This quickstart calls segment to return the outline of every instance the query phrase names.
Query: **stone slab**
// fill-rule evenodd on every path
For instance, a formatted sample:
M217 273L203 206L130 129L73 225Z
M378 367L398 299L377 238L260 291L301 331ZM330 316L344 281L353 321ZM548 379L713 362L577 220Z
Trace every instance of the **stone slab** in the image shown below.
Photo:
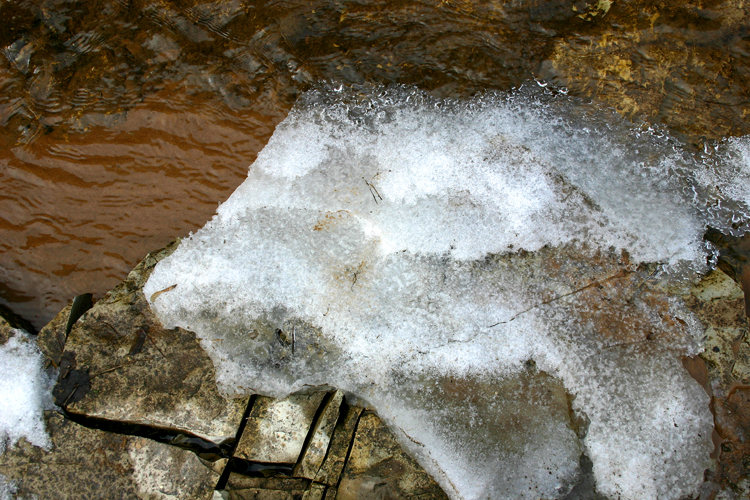
M41 449L23 440L0 456L0 470L12 492L19 498L30 498L70 500L97 500L105 498L130 499L152 499L211 500L219 474L203 465L195 454L185 450L139 437L121 435L88 428L75 423L56 412L48 411L45 415L45 422L53 444L50 450Z
M351 406L347 405L340 410L345 413L343 419L335 426L327 454L327 455L316 476L315 481L330 486L337 486L346 462L347 456L353 440L358 421L363 410L361 407Z
M323 500L325 496L327 487L325 485L318 483L312 483L306 492L302 495L302 500Z
M326 456L333 432L339 417L341 405L344 397L342 391L336 391L323 402L325 406L320 413L320 416L315 425L312 436L299 462L295 468L293 474L294 476L307 478L313 480L316 476Z
M213 463L210 468L192 452L139 437L130 437L127 450L132 466L132 476L139 498L165 500L208 500L212 498L214 489L221 475L221 470L217 471ZM224 466L227 461L222 459Z
M229 477L226 488L223 494L224 498L231 500L300 500L310 486L311 481L303 479L278 477L262 478L256 478L243 476L232 472Z
M393 434L377 415L366 411L359 420L354 442L337 491L336 500L364 500L390 498L408 498L417 497L424 500L433 499L448 500L447 496L433 479L410 457L404 452Z
M255 462L287 464L296 464L300 456L317 411L325 395L325 392L316 392L308 395L294 394L280 400L262 396L257 397L248 417L247 423L234 454L235 457Z
M150 254L136 266L124 281L108 293L73 326L60 361L60 376L54 391L57 403L72 413L118 421L169 428L188 432L217 443L235 436L249 398L229 399L222 396L216 387L213 364L193 332L181 329L165 329L154 316L142 291L142 287L157 263L176 249L177 241L163 249Z
M40 349L45 356L47 363L54 368L58 368L64 351L67 338L66 331L68 321L72 307L72 302L65 307L46 325L41 329L37 337L37 343Z

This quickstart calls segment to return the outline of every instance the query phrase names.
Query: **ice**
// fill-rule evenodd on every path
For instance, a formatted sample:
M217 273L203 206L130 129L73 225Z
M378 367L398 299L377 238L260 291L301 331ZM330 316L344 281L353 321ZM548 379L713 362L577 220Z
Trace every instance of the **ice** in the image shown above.
M411 452L453 498L562 498L578 479L580 453L591 457L598 490L614 499L676 499L694 493L710 457L712 421L707 396L682 368L679 358L699 351L702 327L666 289L665 280L691 280L706 269L707 251L701 239L708 219L722 217L707 210L706 198L716 192L696 174L696 162L669 137L626 125L609 114L585 109L568 98L523 93L481 96L471 101L441 101L409 88L335 90L306 93L260 154L244 182L218 210L217 216L158 265L143 290L164 325L195 330L215 363L218 386L229 395L260 393L280 397L310 385L333 385L374 406Z
M4 452L7 446L13 446L23 437L31 444L44 448L49 448L51 444L45 428L43 410L52 406L51 382L43 369L43 355L32 338L22 330L14 330L14 335L5 344L0 346L0 399L3 403L3 410L0 414L0 453Z

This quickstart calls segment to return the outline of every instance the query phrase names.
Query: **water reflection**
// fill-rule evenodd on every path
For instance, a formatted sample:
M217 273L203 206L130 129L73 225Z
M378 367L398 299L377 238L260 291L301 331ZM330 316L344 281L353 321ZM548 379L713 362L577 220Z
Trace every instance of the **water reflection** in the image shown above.
M579 0L445 1L343 1L137 0L81 1L43 0L34 2L6 1L0 4L0 153L0 299L40 327L74 295L89 291L99 296L118 282L142 255L202 225L242 180L247 167L301 92L322 80L349 83L398 83L415 85L442 97L465 97L487 89L506 90L534 79L570 88L570 92L610 106L635 119L647 118L694 142L750 132L745 116L749 109L747 7L714 1L663 5L645 0L609 2Z

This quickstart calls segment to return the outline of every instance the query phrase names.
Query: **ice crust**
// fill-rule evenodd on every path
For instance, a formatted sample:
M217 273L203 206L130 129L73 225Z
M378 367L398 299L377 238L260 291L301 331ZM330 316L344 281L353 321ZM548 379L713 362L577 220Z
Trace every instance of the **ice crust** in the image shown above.
M487 95L468 102L438 101L410 88L309 92L278 128L241 185L206 226L182 242L174 254L159 263L143 290L163 324L195 331L214 361L218 385L227 395L259 393L280 397L310 385L334 385L374 405L410 450L453 498L562 498L576 481L582 450L592 459L598 491L614 499L675 499L692 494L702 479L710 450L712 422L707 395L681 366L680 357L700 350L701 327L675 298L644 291L643 284L665 276L688 281L704 271L708 250L701 241L707 221L728 227L732 222L707 209L710 196L732 197L703 182L697 165L668 136L625 126L607 113L586 111L565 97L545 98L533 94ZM607 339L609 320L636 340ZM661 263L649 275L640 263ZM658 338L643 349L646 334ZM569 409L587 426L571 421Z
M43 356L32 337L22 330L15 330L14 335L5 344L0 346L0 401L3 401L3 409L0 413L0 455L4 452L7 446L14 446L22 437L32 444L46 449L50 447L51 443L44 424L43 410L52 406L51 386L52 382L43 369Z

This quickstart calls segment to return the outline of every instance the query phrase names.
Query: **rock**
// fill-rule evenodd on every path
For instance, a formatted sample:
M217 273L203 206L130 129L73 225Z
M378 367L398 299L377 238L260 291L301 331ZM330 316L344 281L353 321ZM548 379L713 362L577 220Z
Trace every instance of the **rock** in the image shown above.
M550 49L549 58L539 71L539 75L569 89L573 94L589 97L616 109L625 116L661 124L696 141L748 134L749 128L745 116L748 111L748 102L740 96L746 94L745 55L739 56L735 48L742 42L732 34L744 24L748 14L748 5L734 2L717 2L710 5L687 2L656 3L640 0L625 2L605 2L613 6L605 15L588 18L582 13L585 23L571 23L561 29L567 32L566 36L558 36Z
M318 483L312 483L307 491L303 494L302 500L321 500L325 499L327 487L325 485Z
M76 297L64 308L46 325L41 329L37 337L37 342L48 361L48 364L55 368L59 367L68 336L73 326L92 306L92 294L83 294Z
M54 368L59 367L67 338L67 325L72 307L72 301L64 308L46 325L41 329L37 337L37 343L40 349L45 356L49 365Z
M425 500L432 499L444 499L448 498L435 481L421 469L417 463L402 450L391 431L387 427L374 413L366 412L360 419L351 452L338 488L336 500L363 500L389 498L405 498L418 497Z
M310 430L311 438L306 449L304 450L298 463L293 472L293 476L306 478L311 480L315 479L326 456L334 429L339 417L339 413L343 399L343 393L336 390L333 394L328 394L321 404L320 416L314 424L314 427Z
M235 436L248 398L228 399L219 394L214 378L214 367L193 333L182 329L165 330L153 315L141 289L157 262L175 249L179 242L174 242L164 249L150 254L128 275L127 279L104 296L71 330L61 360L61 372L55 391L56 402L72 413L111 420L168 428L190 433L217 443Z
M363 410L361 407L351 406L344 404L339 412L344 415L337 423L334 429L325 459L317 473L314 481L333 487L338 485L341 474L344 468L349 450L353 441L358 422Z
M0 456L0 470L15 491L17 498L49 498L78 500L110 498L127 499L158 499L205 500L212 498L213 490L219 475L202 464L196 455L188 451L139 437L121 435L83 427L55 412L45 412L45 420L53 445L48 452L23 440Z
M311 482L309 480L278 477L264 478L254 478L232 473L229 477L226 488L226 496L231 500L298 500L303 496L310 486Z
M306 438L313 424L316 413L325 395L325 392L315 392L308 395L296 394L280 400L262 396L257 397L248 417L247 423L234 454L236 458L256 462L286 464L296 464L301 455Z
M234 471L229 476L222 497L234 500L246 499L281 500L291 499L314 500L332 500L338 498L369 498L367 484L363 486L359 480L361 475L379 473L395 484L377 492L387 495L379 498L405 498L414 495L428 495L424 498L447 498L435 481L406 453L378 417L370 413L365 425L357 427L364 408L348 405L340 391L326 393L319 392L308 395L293 395L281 400L259 397L253 407L241 442L244 446L243 456L279 461L284 459L284 453L289 452L286 463L290 463L298 446L284 448L288 443L286 433L302 436L301 429L288 427L294 421L307 423L308 444L296 462L293 474L300 477L289 477L279 470L254 468L250 474L271 477L250 477ZM341 479L341 485L349 485L347 491L340 497L338 486ZM349 472L349 483L341 474L346 467ZM357 462L347 464L351 452ZM257 449L257 454L247 455ZM290 422L296 413L297 418Z
M750 343L748 339L748 324L745 295L739 284L723 271L718 269L708 274L692 288L690 295L685 298L686 304L693 310L705 327L705 349L698 358L685 362L692 374L704 387L711 397L711 405L715 421L714 435L716 466L707 472L708 480L704 488L727 498L733 498L732 490L742 489L740 484L746 484L750 477L750 423Z
M132 475L140 498L164 500L170 499L179 500L197 499L207 500L213 498L213 492L221 474L221 470L214 470L213 464L209 467L192 452L140 437L129 437L127 451L133 467ZM218 464L220 469L227 463L225 458Z

